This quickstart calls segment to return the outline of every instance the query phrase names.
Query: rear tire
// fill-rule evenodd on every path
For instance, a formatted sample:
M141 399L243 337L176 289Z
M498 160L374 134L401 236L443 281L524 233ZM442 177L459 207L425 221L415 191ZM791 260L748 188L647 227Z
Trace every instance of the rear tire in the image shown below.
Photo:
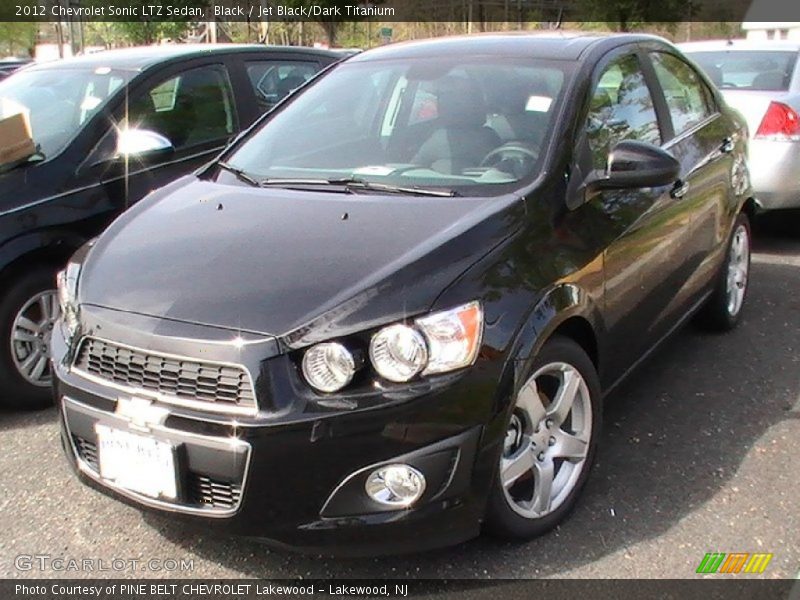
M526 540L545 533L560 523L573 508L589 475L594 459L601 426L601 405L600 384L594 365L584 350L571 339L556 336L546 342L532 364L529 378L517 393L507 429L487 508L485 530L489 533L508 539Z
M52 405L51 380L51 367L49 362L50 336L58 310L54 270L46 266L38 266L10 283L8 293L0 298L0 406L25 410L38 410Z
M728 241L725 259L720 269L715 288L705 305L698 314L696 321L703 328L714 331L727 331L733 329L740 321L748 290L751 259L751 245L752 239L750 222L746 214L741 213L737 218Z

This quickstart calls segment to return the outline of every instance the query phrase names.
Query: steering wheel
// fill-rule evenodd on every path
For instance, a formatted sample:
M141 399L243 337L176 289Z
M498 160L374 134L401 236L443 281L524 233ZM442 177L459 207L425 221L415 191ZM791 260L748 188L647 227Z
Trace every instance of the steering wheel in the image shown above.
M528 171L533 162L538 161L538 151L528 146L521 142L509 142L489 152L480 163L480 167L485 168L490 168L494 167L500 170L511 174L518 178L523 177Z

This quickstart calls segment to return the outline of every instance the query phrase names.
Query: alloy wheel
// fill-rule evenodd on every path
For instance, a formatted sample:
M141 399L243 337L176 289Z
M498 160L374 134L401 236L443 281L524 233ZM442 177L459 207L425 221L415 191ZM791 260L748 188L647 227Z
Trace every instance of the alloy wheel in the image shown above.
M540 518L556 510L570 495L575 488L587 463L592 433L592 405L588 386L578 370L567 363L555 362L546 365L536 371L520 390L506 434L500 464L500 480L507 502L514 512L528 519Z
M728 265L726 293L727 293L727 311L732 316L736 316L742 308L747 286L750 261L750 242L748 230L744 225L739 225L735 231L731 241Z
M24 304L15 317L11 329L11 355L16 369L26 382L38 387L50 386L52 376L50 364L50 346L52 331L60 312L56 290L45 290L35 295Z

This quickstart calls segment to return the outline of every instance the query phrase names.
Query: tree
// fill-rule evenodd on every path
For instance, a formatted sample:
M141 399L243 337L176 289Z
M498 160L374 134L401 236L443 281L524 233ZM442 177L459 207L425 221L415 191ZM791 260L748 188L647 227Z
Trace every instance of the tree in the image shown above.
M659 0L655 2L651 0L581 0L579 6L583 18L587 21L597 20L618 31L626 32L659 22L664 23L675 22L675 15L679 14L684 3L680 0Z
M167 38L173 40L179 39L185 36L192 24L188 22L169 22L147 21L128 21L116 22L112 24L112 28L117 35L133 45L147 45L155 43Z
M192 25L191 21L188 17L184 20L179 21L173 20L180 17L171 17L164 14L149 16L152 12L152 5L158 5L150 0L131 0L125 5L135 9L140 18L134 21L132 17L110 23L111 37L120 38L134 45L147 45L156 43L166 38L176 40L185 37ZM171 10L180 15L193 8L204 8L209 4L209 0L170 0L169 5ZM104 6L108 4L107 0L84 0L81 4L85 6L93 4ZM163 19L174 19L169 21Z
M340 26L345 22L352 22L362 19L347 12L347 7L364 7L366 3L362 1L344 0L315 0L311 2L308 0L286 0L284 5L294 8L315 6L322 14L313 17L316 22L318 22L323 29L327 38L328 42L331 47L335 46ZM373 5L381 3L384 0L373 0L368 4Z
M0 57L7 55L17 55L28 56L30 52L35 46L38 32L39 24L34 22L0 22Z

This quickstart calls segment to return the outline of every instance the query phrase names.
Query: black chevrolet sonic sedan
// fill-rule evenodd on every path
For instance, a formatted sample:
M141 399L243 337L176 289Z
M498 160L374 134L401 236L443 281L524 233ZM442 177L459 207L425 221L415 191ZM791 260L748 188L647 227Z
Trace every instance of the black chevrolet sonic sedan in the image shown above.
M481 35L394 45L356 55L297 94L206 167L151 194L78 252L58 278L62 316L53 339L53 363L65 451L81 480L128 503L180 516L199 525L299 549L357 554L412 551L459 542L486 530L506 537L527 538L551 529L569 513L588 477L600 433L603 397L672 332L696 313L707 326L728 329L739 321L748 284L751 196L745 159L747 132L741 117L730 110L705 76L670 44L654 36Z

